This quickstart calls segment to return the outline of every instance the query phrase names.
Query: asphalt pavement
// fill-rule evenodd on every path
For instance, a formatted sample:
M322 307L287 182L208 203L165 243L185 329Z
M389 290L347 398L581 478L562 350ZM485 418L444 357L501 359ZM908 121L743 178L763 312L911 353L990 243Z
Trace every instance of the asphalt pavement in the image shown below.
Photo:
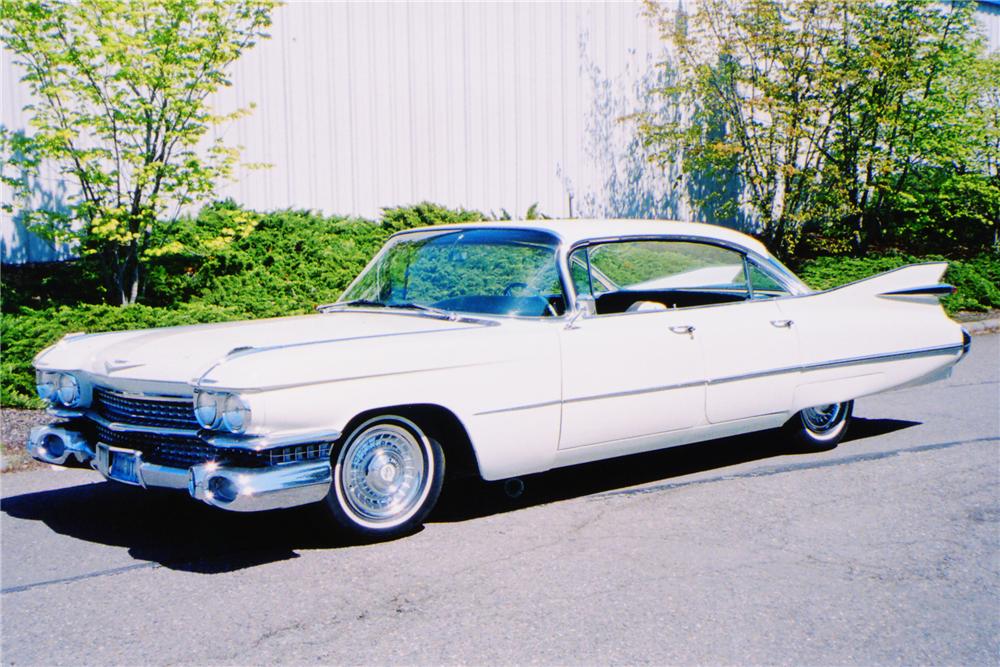
M523 497L510 501L497 484L469 483L450 487L424 529L413 536L380 544L354 544L329 531L318 514L307 508L253 515L227 514L174 494L145 492L104 482L92 471L53 469L7 474L0 481L0 592L3 664L605 664L914 664L997 665L1000 650L1000 336L976 336L971 354L947 381L859 400L849 438L833 451L793 453L776 432L739 437L530 476Z

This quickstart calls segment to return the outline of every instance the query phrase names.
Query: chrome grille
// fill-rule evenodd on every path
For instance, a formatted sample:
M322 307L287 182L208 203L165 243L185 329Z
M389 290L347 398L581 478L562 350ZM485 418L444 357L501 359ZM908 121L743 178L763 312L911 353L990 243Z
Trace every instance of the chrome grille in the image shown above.
M330 456L331 443L315 443L309 444L282 447L267 451L270 455L270 464L273 465L325 458Z
M211 461L243 467L257 467L290 463L326 458L330 456L331 443L309 443L256 451L240 448L217 447L206 442L196 435L200 428L193 414L193 400L177 397L157 399L121 393L98 386L94 391L94 408L101 415L110 421L129 425L189 431L191 435L136 431L117 431L95 422L97 439L108 445L141 451L143 461L175 468L186 468Z
M177 468L185 468L210 461L216 461L243 467L261 467L269 464L268 451L257 452L243 449L215 447L195 437L165 435L154 433L113 431L97 424L97 437L99 441L112 446L141 451L144 462Z
M194 416L192 399L180 398L160 399L140 397L116 392L98 386L94 392L94 406L102 416L113 421L146 426L177 428L197 430L199 426Z

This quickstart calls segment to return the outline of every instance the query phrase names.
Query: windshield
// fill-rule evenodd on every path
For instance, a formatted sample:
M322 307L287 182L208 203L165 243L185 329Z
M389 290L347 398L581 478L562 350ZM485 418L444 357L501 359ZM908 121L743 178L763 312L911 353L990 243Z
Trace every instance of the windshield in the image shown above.
M538 317L561 315L565 310L565 301L557 269L557 240L548 233L528 230L468 229L409 233L394 238L345 292L337 304L346 306L389 307L440 310L480 314Z

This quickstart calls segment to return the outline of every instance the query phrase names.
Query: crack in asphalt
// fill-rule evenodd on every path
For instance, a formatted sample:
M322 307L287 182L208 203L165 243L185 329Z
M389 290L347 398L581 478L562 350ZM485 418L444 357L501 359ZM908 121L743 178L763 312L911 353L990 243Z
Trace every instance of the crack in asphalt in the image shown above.
M78 575L9 587L0 590L0 594L8 594L22 592L36 588L65 583L69 583L98 577L114 575L134 570L143 569L151 569L161 567L160 564L152 562L145 562Z
M809 470L841 466L893 457L901 454L916 453L946 449L957 446L987 442L1000 442L1000 437L991 436L965 440L951 441L913 447L903 447L892 450L860 454L826 461L793 463L763 468L735 474L719 475L703 479L678 482L670 482L639 488L605 492L591 497L589 501L597 501L619 496L638 496L686 487L738 479L746 479L766 477L801 470Z

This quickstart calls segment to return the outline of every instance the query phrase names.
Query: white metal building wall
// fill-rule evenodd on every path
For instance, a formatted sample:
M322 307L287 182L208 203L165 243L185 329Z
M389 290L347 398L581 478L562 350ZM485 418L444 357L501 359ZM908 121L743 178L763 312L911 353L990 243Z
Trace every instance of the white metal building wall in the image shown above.
M220 113L256 103L253 114L218 130L227 142L243 146L245 162L271 164L269 169L243 171L219 192L257 210L293 207L376 218L381 208L425 201L521 217L533 202L549 216L690 217L682 191L672 191L673 176L649 165L623 116L641 109L641 93L658 74L655 64L664 58L663 46L636 0L500 2L293 2L276 9L271 35L234 65L233 85L214 96L212 103ZM27 234L8 213L0 217L0 253L4 262L53 260L67 253ZM2 60L0 123L15 130L27 126L25 89L6 51ZM1000 7L980 2L980 17L993 48L1000 44ZM39 198L57 202L67 194L59 175L48 170L39 181Z
M244 55L234 66L231 86L214 96L212 103L220 113L255 103L253 114L218 130L228 143L244 146L243 161L270 164L268 169L244 170L219 192L255 209L304 208L329 213L377 217L383 207L430 201L450 206L522 216L533 203L548 216L566 216L580 216L682 216L687 212L663 195L660 175L646 164L621 117L636 110L640 85L654 75L663 47L637 1L578 2L290 2L274 11L271 37ZM50 259L54 252L43 243L26 242L23 232L8 215L2 222L3 262ZM5 53L0 123L12 128L25 127L25 92ZM63 187L55 173L41 180L42 191Z
M381 208L427 200L449 205L522 215L533 202L548 215L568 216L571 195L574 215L659 213L625 209L626 193L618 193L629 168L647 171L642 163L628 164L630 129L617 118L636 110L637 84L652 71L663 47L636 2L362 3L291 3L277 11L271 39L236 63L232 87L215 97L216 108L229 109L257 101L257 112L228 130L224 137L244 146L247 161L273 163L272 169L244 173L225 193L254 208L299 207L377 217Z

